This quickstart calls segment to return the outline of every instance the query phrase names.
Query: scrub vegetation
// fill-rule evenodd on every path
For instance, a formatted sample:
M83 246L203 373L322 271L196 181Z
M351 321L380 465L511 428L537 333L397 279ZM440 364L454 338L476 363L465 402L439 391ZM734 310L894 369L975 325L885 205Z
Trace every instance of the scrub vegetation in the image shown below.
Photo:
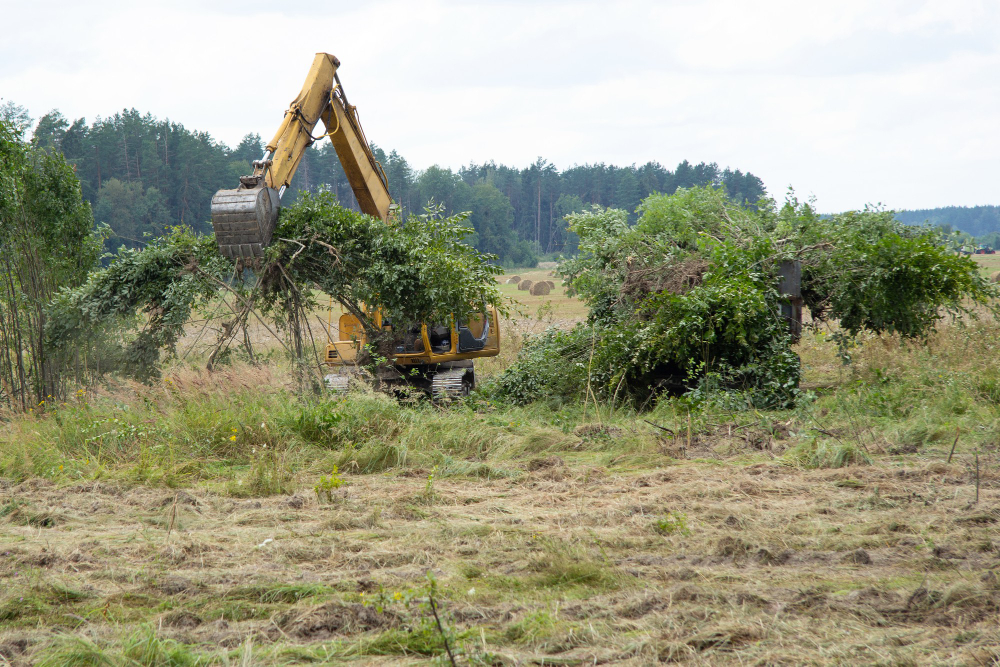
M753 207L734 204L723 191L709 186L649 197L640 205L638 223L630 227L625 211L598 208L568 217L570 227L580 238L579 255L559 266L567 287L589 306L589 318L571 329L553 330L529 343L521 360L499 378L497 396L522 403L555 396L649 405L665 393L687 393L699 399L723 399L737 407L792 407L799 398L800 361L790 348L795 336L781 307L790 300L780 287L781 266L801 270L801 298L817 326L827 319L837 322L836 338L844 348L862 332L895 333L907 339L924 339L946 316L975 316L976 308L992 310L996 292L970 258L950 252L934 229L903 226L888 211L866 210L824 218L792 196L780 209L764 201Z

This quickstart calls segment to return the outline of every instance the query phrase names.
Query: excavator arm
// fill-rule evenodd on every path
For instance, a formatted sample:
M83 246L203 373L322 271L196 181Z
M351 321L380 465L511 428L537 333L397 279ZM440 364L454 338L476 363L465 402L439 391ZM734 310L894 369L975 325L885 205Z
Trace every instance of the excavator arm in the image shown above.
M241 177L238 189L217 191L212 201L212 221L220 253L231 258L263 256L263 248L269 246L277 220L282 195L289 186L306 149L315 141L324 137L330 137L362 212L386 221L394 205L389 194L383 169L373 156L361 127L356 108L348 102L337 73L340 62L334 55L317 53L300 94L293 100L272 140L267 144L264 156L253 163L253 174ZM321 120L327 132L320 137L313 137L312 131Z

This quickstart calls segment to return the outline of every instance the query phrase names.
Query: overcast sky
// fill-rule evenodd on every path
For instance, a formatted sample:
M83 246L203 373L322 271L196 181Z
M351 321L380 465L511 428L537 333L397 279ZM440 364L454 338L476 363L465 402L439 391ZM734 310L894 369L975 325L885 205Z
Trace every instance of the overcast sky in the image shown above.
M524 167L541 155L561 169L581 163L641 164L653 160L672 168L681 160L713 162L755 173L779 200L790 185L825 211L845 210L879 202L896 209L1000 203L1000 176L996 167L1000 141L1000 2L968 0L804 2L800 0L735 0L600 2L519 1L476 2L416 1L298 3L186 1L0 0L5 19L0 48L0 98L26 106L35 118L56 107L70 118L106 116L130 107L203 131L232 146L250 131L269 139L302 83L315 52L326 51L341 59L340 77L352 103L357 105L368 138L385 149L396 149L417 169L491 160Z

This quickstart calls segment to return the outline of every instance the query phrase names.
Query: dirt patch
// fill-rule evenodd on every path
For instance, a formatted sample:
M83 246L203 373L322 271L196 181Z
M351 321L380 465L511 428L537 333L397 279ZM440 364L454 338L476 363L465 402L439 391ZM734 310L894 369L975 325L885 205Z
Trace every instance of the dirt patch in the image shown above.
M166 613L162 618L162 622L166 626L178 629L191 629L200 626L203 622L201 618L192 612L182 610Z
M535 472L540 470L565 467L565 462L561 457L553 455L553 456L532 459L528 464L527 468L529 472Z
M781 551L776 553L764 548L760 548L754 555L754 559L759 563L763 565L782 565L788 562L792 555L792 551Z
M0 661L4 661L16 659L28 650L30 643L27 639L21 638L17 638L4 642L0 642Z
M698 635L688 640L687 644L700 651L705 651L711 649L734 649L742 645L758 640L761 636L760 629L736 627L709 631Z
M401 620L396 612L389 610L378 611L373 607L356 604L346 604L331 602L312 609L296 613L291 613L278 620L277 624L283 632L297 638L313 640L322 640L337 636L390 628L398 626Z
M639 600L627 604L619 608L616 612L617 616L628 619L638 619L643 617L650 613L664 609L669 606L669 601L655 596L648 596Z
M165 595L178 595L195 591L198 587L191 581L183 577L170 575L163 578L156 586L157 590Z
M753 545L736 537L728 536L719 539L715 553L719 556L730 558L740 558L745 556L754 549Z
M843 562L860 565L869 565L872 563L872 559L868 552L864 549L860 548L842 557Z

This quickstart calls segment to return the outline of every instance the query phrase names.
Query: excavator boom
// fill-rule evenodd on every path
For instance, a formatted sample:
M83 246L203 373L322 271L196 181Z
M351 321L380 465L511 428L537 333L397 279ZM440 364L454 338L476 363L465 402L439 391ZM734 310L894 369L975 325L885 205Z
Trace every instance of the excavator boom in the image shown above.
M386 220L393 205L388 190L384 171L372 154L359 121L356 108L348 103L337 74L340 61L331 54L317 53L300 94L292 101L274 137L267 145L264 157L254 162L252 175L241 177L239 188L218 191L212 201L212 220L220 253L231 258L260 257L270 242L277 221L281 197L289 186L306 149L319 138L312 135L313 129L321 120L333 144L362 212Z
M356 108L348 102L336 71L341 63L333 55L318 53L301 91L290 105L273 139L267 144L264 158L253 163L253 174L241 177L238 189L217 191L212 201L212 220L220 252L228 257L252 259L263 256L276 227L281 200L310 144L323 137L329 137L363 213L388 221L396 206L389 195L384 171L374 157L360 125ZM448 400L468 394L475 384L474 359L499 355L500 333L498 315L491 307L465 321L446 325L422 323L396 324L384 319L376 303L367 305L378 329L392 331L398 338L390 367L378 378L389 385L400 384L425 390L436 400ZM331 372L324 377L329 388L336 391L346 390L362 349L368 342L359 317L345 312L338 321L338 340L328 343L324 359ZM314 128L322 121L326 131L321 137L314 136Z

